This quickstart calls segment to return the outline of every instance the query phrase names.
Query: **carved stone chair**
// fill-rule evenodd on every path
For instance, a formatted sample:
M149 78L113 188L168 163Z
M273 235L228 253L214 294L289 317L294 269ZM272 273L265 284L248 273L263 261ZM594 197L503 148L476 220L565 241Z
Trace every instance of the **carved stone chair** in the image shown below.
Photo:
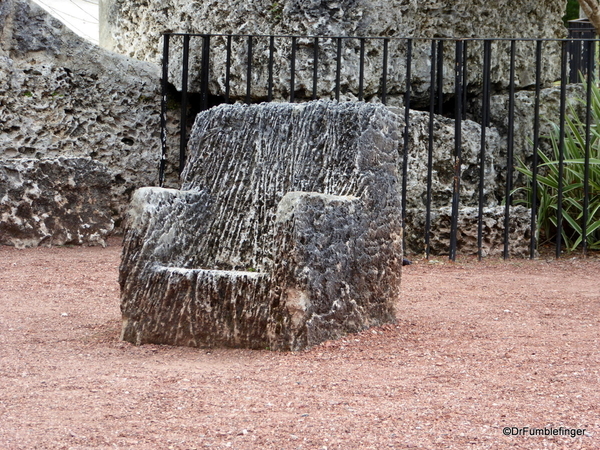
M123 319L122 339L136 344L153 343L206 347L217 346L298 350L363 329L395 320L395 304L399 296L402 259L401 203L397 170L398 164L398 117L379 104L319 102L301 104L223 105L199 114L193 128L180 190L149 187L137 190L131 203L120 270L121 304Z

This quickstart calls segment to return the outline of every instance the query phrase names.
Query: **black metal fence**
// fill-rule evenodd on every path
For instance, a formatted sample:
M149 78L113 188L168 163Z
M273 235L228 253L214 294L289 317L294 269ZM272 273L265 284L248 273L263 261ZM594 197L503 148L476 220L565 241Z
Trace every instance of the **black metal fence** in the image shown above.
M594 60L594 55L590 52L588 47L585 42L586 39L596 39L596 32L592 24L586 18L568 21L569 37L571 40L569 41L570 71L569 82L576 83L580 81L578 75L582 68L587 67L590 59Z
M469 120L481 124L478 175L478 202L477 249L481 259L484 230L483 212L486 205L487 142L491 124L501 129L505 145L502 155L505 159L503 194L495 193L499 203L504 206L504 229L503 256L510 256L510 214L514 201L525 201L516 188L530 186L527 196L531 207L529 254L533 258L536 253L538 236L539 180L546 176L548 161L540 159L540 150L550 142L542 133L542 122L550 118L542 116L542 90L547 88L556 92L558 196L553 222L555 254L559 257L566 244L564 229L574 227L570 215L566 224L563 215L565 191L573 187L564 185L565 164L581 164L584 168L581 237L580 245L585 253L589 248L590 220L597 211L590 211L590 168L597 162L589 154L595 140L592 105L595 65L596 39L424 39L376 37L331 37L230 35L165 34L163 51L162 152L158 184L164 183L169 154L166 131L170 92L177 91L180 119L179 172L184 167L188 128L195 113L218 103L280 101L298 102L326 98L341 101L373 101L402 108L404 117L403 168L403 219L407 214L407 186L411 128L411 110L420 110L429 114L427 175L424 204L425 213L424 250L429 257L432 220L434 129L434 117L444 116L454 120L454 138L452 171L451 222L449 242L449 257L454 260L457 254L458 219L461 202L461 183L464 179L463 156L463 122ZM573 80L580 80L585 119L584 141L580 143L585 153L583 160L575 162L565 159L565 139L571 139L566 128L573 101L567 93ZM526 176L516 168L518 161L526 161L530 174ZM506 98L503 118L491 110ZM524 103L530 110L529 123L523 123ZM517 98L522 92L528 97L518 103Z

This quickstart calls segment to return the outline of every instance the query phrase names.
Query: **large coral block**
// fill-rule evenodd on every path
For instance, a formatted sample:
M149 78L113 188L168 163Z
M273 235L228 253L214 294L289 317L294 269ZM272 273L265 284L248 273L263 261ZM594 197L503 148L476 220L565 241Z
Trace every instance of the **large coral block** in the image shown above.
M295 55L297 61L295 71L296 88L309 98L312 94L329 99L339 78L342 94L358 96L361 82L365 97L380 96L383 53L383 39L369 39L362 42L366 56L360 63L361 44L358 39L343 39L343 62L336 66L336 42L326 36L373 36L390 38L388 49L393 66L386 81L389 102L398 102L406 87L406 40L397 38L413 38L411 77L411 99L429 107L430 45L426 38L532 38L553 39L565 37L566 31L562 18L565 12L565 0L538 0L532 1L488 0L254 0L101 0L101 44L112 50L142 60L160 62L161 33L168 30L215 34L210 40L211 65L208 77L210 94L223 96L227 90L231 98L244 99L246 94L246 71L248 55L245 38L233 38L231 54L227 52L226 34L321 36L318 45L318 80L316 92L312 92L314 48L312 39L299 39ZM251 95L258 99L267 98L270 85L275 99L289 99L291 39L277 38L273 64L269 65L269 39L256 37L253 42ZM519 89L535 84L535 42L516 43L515 74L513 81ZM494 90L507 90L509 86L510 43L496 42L493 47L493 70L491 74ZM465 55L468 65L468 83L479 94L481 83L480 67L483 63L483 43L470 41ZM544 45L543 69L541 75L546 84L560 78L560 44L548 40ZM201 38L191 38L189 89L195 91L201 86ZM444 54L444 73L449 74L454 70L455 43L446 42ZM180 60L172 60L169 79L177 84L182 80ZM454 76L443 76L444 94L451 94L454 89ZM181 55L181 39L171 39L170 55ZM359 65L363 66L362 77L358 77Z
M86 158L61 158L52 159L16 159L0 160L0 244L24 247L73 244L80 245L105 245L105 239L113 229L114 223L110 216L110 173L103 164Z
M107 190L95 207L100 213L110 215L119 229L133 190L156 181L160 146L157 135L160 124L160 73L155 65L127 58L102 49L79 37L31 0L0 0L0 164L6 162L13 165L17 159L27 160L32 159L48 161L64 157L90 159L105 166ZM57 246L60 242L77 242L83 239L68 237L43 241ZM167 165L167 180L171 182L171 166ZM174 125L169 119L168 126L171 130ZM36 2L50 5L54 2ZM43 194L50 196L50 191Z
M123 339L137 344L152 343L198 346L224 346L296 350L395 319L395 303L399 295L402 255L401 210L398 177L398 117L381 106L358 103L315 102L304 104L227 105L214 108L197 117L188 147L189 155L180 190L145 188L136 191L131 205L120 273Z

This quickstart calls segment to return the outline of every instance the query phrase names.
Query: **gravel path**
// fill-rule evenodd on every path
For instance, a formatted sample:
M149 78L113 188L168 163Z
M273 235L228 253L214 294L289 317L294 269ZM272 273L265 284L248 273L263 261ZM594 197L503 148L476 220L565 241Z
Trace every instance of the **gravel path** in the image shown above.
M299 353L219 349L215 350L152 346L136 347L118 340L120 321L117 275L120 252L119 241L106 248L46 248L22 250L0 246L0 449L190 449L213 448L254 449L600 449L600 258L528 261L464 260L458 263L418 261L403 272L403 295L398 305L398 323L370 330ZM531 429L563 433L584 433L576 437L530 435ZM526 435L504 436L504 427L512 428Z

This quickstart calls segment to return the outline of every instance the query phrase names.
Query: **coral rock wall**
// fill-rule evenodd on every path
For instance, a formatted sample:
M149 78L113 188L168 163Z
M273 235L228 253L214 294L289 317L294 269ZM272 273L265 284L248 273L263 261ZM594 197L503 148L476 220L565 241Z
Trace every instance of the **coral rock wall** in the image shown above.
M134 187L156 184L160 149L160 85L158 68L150 63L137 61L99 48L77 36L35 4L25 0L3 0L0 4L0 160L13 159L55 159L59 157L85 157L104 164L110 176L109 213L118 225Z
M162 50L161 34L165 32L227 34L267 34L309 36L360 36L416 38L413 49L412 82L415 95L423 96L429 85L429 43L418 38L563 38L567 33L562 21L565 9L565 0L522 1L498 0L494 1L384 0L342 0L308 1L288 0L228 1L206 0L191 2L184 0L101 0L101 44L120 53L143 60L159 62ZM393 101L399 102L406 85L406 41L392 40L389 45L390 64L387 87ZM359 40L346 40L343 45L341 71L342 92L348 99L358 95ZM322 98L329 98L336 80L336 45L333 39L321 39L319 52L320 78L317 95ZM383 40L367 41L365 50L364 91L367 98L379 94L383 48ZM295 89L299 95L312 96L312 75L313 43L311 39L298 39ZM291 43L289 39L277 39L274 70L274 97L285 98L289 96ZM255 39L253 57L253 97L258 99L267 97L268 39ZM233 41L230 95L237 98L244 98L247 49L245 39ZM225 89L225 39L216 37L211 42L212 61L209 84L211 94L223 96ZM535 43L520 43L517 47L516 85L526 87L533 82ZM493 46L497 59L492 75L492 84L498 88L507 88L509 61L508 42ZM561 74L557 63L560 50L558 44L546 43L543 72L546 81L554 81ZM191 88L198 89L199 57L202 53L200 39L191 40ZM171 50L172 58L170 79L178 88L180 83L181 40L174 39ZM472 67L480 67L482 63L482 44L471 44L466 58ZM446 74L453 71L454 49L450 41L444 50ZM449 94L453 89L453 81L449 76L443 89Z

